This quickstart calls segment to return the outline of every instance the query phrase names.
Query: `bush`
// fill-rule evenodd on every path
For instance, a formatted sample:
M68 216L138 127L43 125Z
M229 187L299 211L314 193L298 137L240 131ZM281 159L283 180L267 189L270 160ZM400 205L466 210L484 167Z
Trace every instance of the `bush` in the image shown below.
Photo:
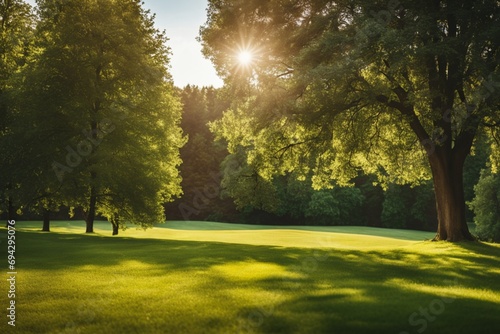
M414 187L404 185L390 184L385 194L385 198L383 203L382 220L383 227L393 228L427 230L432 231L437 228L437 215L435 207L435 199L432 182L426 182L422 184Z
M383 203L382 220L382 226L390 228L397 228L402 229L407 228L407 223L410 218L410 209L412 200L412 196L410 187L406 185L404 186L393 184L391 184L386 191L385 195L385 199Z
M475 195L474 199L469 204L475 214L476 234L482 240L500 242L500 174L493 174L488 170L483 170L478 184L474 187Z
M363 203L364 198L359 189L352 187L337 187L327 190L321 190L313 192L311 199L305 211L305 216L310 219L314 225L358 225L361 223L360 218L361 207Z

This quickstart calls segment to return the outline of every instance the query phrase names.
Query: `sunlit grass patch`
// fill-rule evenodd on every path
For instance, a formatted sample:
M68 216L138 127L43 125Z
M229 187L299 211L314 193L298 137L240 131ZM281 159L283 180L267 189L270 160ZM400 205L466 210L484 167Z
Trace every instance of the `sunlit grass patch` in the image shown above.
M212 222L181 222L176 221L164 223L148 230L139 229L132 227L119 233L122 237L156 239L216 242L285 247L317 248L356 249L391 249L395 247L406 247L433 237L433 233L418 231L398 230L353 226L291 226L285 227L218 223ZM84 222L75 222L59 221L52 224L51 231L61 233L82 233L85 228ZM94 230L97 235L109 236L111 232L111 223L97 221ZM22 230L35 231L40 229L42 223L32 222L22 222L17 224Z
M293 278L301 278L302 276L293 272L288 272L286 268L273 263L265 263L253 261L241 261L243 262L220 264L213 267L209 270L217 272L219 276L224 277L230 280L238 281L251 280L259 281L260 280L276 278L280 279Z

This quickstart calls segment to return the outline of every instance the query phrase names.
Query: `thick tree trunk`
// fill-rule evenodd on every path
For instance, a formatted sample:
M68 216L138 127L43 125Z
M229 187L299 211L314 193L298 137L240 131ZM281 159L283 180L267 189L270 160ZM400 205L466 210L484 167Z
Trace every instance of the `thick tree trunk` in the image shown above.
M93 227L94 222L96 213L96 209L97 197L95 191L95 189L92 185L91 190L91 192L89 202L89 210L86 216L86 233L92 233L94 232Z
M51 211L49 210L45 209L43 213L43 224L42 231L46 232L50 232L50 215Z
M434 240L443 240L455 242L465 240L475 240L470 233L466 221L466 212L463 181L463 168L464 160L454 156L450 151L450 154L440 151L433 154L430 158L431 169L432 169L438 219L438 229Z

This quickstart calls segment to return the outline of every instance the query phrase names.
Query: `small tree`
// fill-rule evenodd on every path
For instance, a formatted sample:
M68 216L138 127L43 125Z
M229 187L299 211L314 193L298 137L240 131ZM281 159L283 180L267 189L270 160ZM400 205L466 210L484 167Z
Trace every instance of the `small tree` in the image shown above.
M475 187L475 196L470 205L475 214L476 233L479 238L485 240L497 242L500 242L500 175L491 173L491 171L486 169L481 172L481 176L479 182Z

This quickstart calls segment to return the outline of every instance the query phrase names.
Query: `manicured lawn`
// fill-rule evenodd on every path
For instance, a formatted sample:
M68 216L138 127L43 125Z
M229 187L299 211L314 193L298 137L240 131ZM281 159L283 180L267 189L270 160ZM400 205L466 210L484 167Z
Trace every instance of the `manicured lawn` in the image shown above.
M59 222L53 224L52 233L39 233L40 223L21 223L17 225L16 251L17 269L16 329L7 327L5 317L0 326L0 333L307 333L496 333L500 320L500 245L478 243L452 244L423 241L432 237L432 233L349 227L287 228L199 223L172 222L149 231L130 229L116 237L110 237L109 223L97 224L95 235L85 235L82 222ZM0 229L2 253L6 259L6 229ZM7 295L3 293L2 304L7 305Z

